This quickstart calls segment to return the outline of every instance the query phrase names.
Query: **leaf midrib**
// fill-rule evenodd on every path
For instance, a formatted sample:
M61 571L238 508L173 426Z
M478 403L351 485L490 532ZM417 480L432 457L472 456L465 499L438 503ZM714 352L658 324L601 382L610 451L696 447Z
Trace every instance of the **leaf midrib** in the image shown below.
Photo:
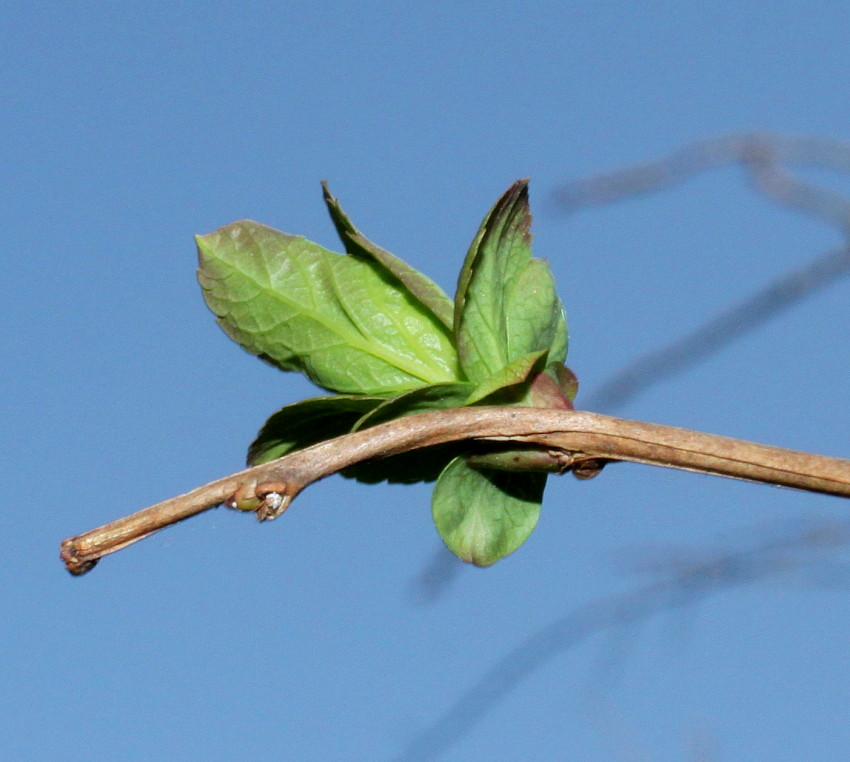
M297 313L309 318L323 327L331 334L339 336L344 343L397 369L412 377L427 383L458 380L450 376L433 378L413 367L398 355L375 351L379 345L361 340L357 334L341 330L322 319L320 314L306 310L303 306L289 299L273 287L267 257L263 256L263 263L268 274L268 284L264 284L240 267L236 262L216 254L214 250L207 249L208 255L234 270L254 284L265 294L275 300L295 308ZM255 244L256 240L250 232L246 230ZM229 297L228 301L236 301ZM396 362L397 358L403 362Z

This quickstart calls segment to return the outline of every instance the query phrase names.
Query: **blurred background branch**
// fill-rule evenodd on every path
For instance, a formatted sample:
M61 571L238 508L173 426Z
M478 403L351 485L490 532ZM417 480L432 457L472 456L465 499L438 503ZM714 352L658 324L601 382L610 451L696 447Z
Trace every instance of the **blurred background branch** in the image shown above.
M397 760L405 762L422 762L435 759L471 731L475 724L534 672L595 634L641 623L660 613L695 605L709 598L738 587L769 581L793 581L807 584L835 586L840 578L844 589L847 584L847 560L841 557L850 539L850 521L801 521L779 533L773 527L754 527L749 543L736 547L692 548L689 552L661 550L634 554L632 566L635 572L651 576L654 580L631 591L598 599L578 607L530 635L504 656L411 741Z

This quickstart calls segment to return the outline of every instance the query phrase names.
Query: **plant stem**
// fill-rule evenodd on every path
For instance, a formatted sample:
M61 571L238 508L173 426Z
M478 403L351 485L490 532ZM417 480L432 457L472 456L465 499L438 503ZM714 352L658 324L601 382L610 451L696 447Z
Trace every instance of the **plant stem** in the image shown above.
M241 471L64 541L60 554L69 572L79 575L91 569L100 558L130 545L167 526L224 503L232 507L253 501L259 520L273 519L284 512L294 497L308 485L356 463L462 439L526 443L545 448L563 462L563 471L575 470L578 476L591 476L602 462L626 461L687 470L846 497L850 497L850 461L774 447L669 426L632 421L588 412L514 407L469 407L416 414L324 442L268 463Z

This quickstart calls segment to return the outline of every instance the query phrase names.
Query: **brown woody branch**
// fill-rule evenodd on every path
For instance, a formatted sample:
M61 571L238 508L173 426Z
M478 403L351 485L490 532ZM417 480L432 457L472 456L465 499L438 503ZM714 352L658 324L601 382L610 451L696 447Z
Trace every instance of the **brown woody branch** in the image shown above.
M573 470L579 476L593 475L602 462L628 461L724 476L850 498L850 461L768 446L669 426L632 421L588 412L512 407L468 407L407 416L366 430L348 434L215 481L65 541L60 554L70 573L80 575L92 568L101 557L128 546L165 527L222 504L232 507L257 499L256 515L261 521L275 518L285 511L295 496L310 484L359 462L404 453L412 450L460 440L523 443L547 449L563 463L562 471Z

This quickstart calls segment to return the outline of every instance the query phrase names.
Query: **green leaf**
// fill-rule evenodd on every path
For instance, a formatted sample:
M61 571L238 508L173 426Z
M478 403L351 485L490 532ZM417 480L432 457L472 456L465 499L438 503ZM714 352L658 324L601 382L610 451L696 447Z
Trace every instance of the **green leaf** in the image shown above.
M490 377L481 382L467 399L465 404L470 405L484 401L488 404L514 404L520 401L524 396L531 378L534 374L540 370L546 357L546 350L541 350L520 357L498 371Z
M530 535L537 523L547 475L536 473L511 473L503 471L479 470L470 467L463 458L457 457L444 469L435 486L432 498L432 513L439 533L450 550L462 560L481 566L488 566L516 550Z
M520 180L513 184L486 216L473 240L460 273L455 301L454 324L458 353L463 371L471 381L480 382L504 368L513 358L508 355L505 321L506 309L506 294L531 257L530 215L528 201L527 180Z
M443 325L397 279L389 279L374 263L363 258L337 254L311 242L250 221L239 221L207 235L197 237L200 265L198 274L205 300L227 334L248 350L282 369L302 372L321 387L342 393L381 394L396 393L429 384L453 381L458 379L457 357Z
M399 280L420 303L426 308L444 325L449 337L453 329L453 302L439 286L425 275L394 255L373 243L359 232L342 209L337 199L331 195L327 183L322 181L323 196L334 224L346 251L351 255L360 256L371 260L381 266L387 274Z
M284 407L272 415L263 426L249 448L247 462L249 466L259 465L289 453L347 433L366 412L385 402L385 398L360 395L335 395L337 396L311 398Z
M469 250L460 275L455 303L455 335L460 364L468 379L481 383L492 377L511 363L533 352L546 351L549 355L548 362L564 362L567 348L566 320L547 261L531 257L530 215L526 180L521 180L510 187L485 218Z
M430 482L436 480L446 464L464 450L464 443L452 443L421 449L395 456L359 464L344 471L343 475L370 484L386 481L390 483L403 483ZM467 383L454 383L428 386L392 397L365 414L354 426L353 430L370 427L397 418L428 410L461 407L474 387Z
M511 358L542 350L549 350L548 362L565 361L567 347L566 324L562 305L557 295L554 280L547 262L542 259L531 259L515 281L507 296L505 308L505 318L507 353Z

